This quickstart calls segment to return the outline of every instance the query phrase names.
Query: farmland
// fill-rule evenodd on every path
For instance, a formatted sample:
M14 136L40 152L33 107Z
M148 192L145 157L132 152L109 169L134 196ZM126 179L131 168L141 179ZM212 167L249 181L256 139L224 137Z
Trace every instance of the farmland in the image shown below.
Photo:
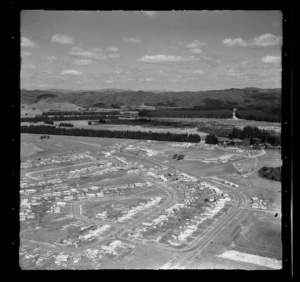
M275 265L281 265L280 183L260 178L256 172L265 165L280 164L280 153L275 151L255 150L244 148L227 150L220 146L194 143L52 135L47 138L41 139L39 134L21 134L20 245L20 265L22 269L139 269L216 268L271 269L273 265L268 259L275 260ZM183 160L176 159L173 155L184 155ZM254 197L259 204L253 205ZM279 217L275 218L274 213L278 213Z

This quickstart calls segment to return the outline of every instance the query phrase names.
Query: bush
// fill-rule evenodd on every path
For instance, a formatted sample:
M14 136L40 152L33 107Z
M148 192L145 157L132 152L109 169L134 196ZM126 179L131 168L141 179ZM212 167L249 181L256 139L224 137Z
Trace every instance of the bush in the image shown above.
M258 174L262 177L270 180L281 181L281 167L262 167L258 172Z
M218 139L215 135L211 134L208 134L210 135L207 135L205 139L205 143L210 144L218 144Z

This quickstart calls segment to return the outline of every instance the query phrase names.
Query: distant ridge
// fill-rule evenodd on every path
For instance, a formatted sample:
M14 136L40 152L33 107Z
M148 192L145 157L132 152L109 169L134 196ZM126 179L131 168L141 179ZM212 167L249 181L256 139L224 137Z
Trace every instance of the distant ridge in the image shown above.
M265 107L281 108L281 89L277 88L271 89L262 89L254 87L249 87L241 89L235 88L220 90L196 91L169 91L127 90L110 88L98 90L64 90L60 89L38 90L31 90L21 89L21 104L35 104L47 96L47 101L51 101L61 103L68 103L76 105L80 107L88 107L99 103L108 106L114 105L137 106L145 105L149 106L174 107L196 107L219 108L226 108L230 109L243 107L255 109L261 109Z

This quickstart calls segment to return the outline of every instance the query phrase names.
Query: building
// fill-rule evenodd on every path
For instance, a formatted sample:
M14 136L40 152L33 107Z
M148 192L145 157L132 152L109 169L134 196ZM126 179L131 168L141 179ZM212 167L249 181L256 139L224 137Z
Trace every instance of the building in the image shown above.
M58 256L57 254L56 261L61 262L61 261L66 262L68 260L69 256L70 255L64 254L59 254Z

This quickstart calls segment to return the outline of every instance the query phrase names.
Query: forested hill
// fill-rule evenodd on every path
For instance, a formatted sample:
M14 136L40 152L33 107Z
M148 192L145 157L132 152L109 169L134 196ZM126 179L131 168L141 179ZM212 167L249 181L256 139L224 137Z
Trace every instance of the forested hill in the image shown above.
M127 90L109 89L96 91L52 90L31 90L21 89L21 104L34 104L41 101L54 102L67 102L82 107L90 107L133 106L137 106L174 107L178 107L189 108L194 107L200 109L224 109L241 108L249 110L261 110L265 108L271 109L274 111L279 111L281 107L281 89L266 89L252 88L234 89L189 92L168 92L146 91L137 91Z

